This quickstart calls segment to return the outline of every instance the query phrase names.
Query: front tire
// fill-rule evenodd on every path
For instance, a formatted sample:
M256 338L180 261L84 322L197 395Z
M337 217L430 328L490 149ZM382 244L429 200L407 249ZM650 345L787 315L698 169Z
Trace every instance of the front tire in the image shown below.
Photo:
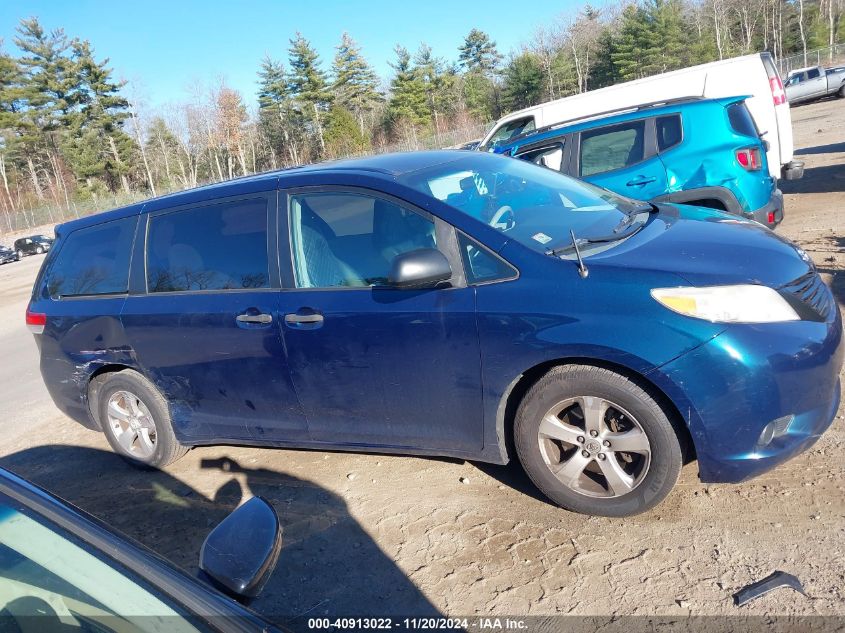
M186 453L188 448L178 442L172 430L171 420L166 400L150 381L134 370L124 370L108 375L99 388L97 397L99 421L107 440L116 453L134 466L159 468L176 461Z
M678 478L683 462L683 452L680 437L666 411L651 394L630 378L607 369L593 366L572 365L553 368L528 391L518 408L514 427L516 451L526 473L547 497L565 509L586 514L619 517L641 513L655 506L668 495Z
M36 249L36 254L42 254L44 251L43 247L39 246L37 246Z

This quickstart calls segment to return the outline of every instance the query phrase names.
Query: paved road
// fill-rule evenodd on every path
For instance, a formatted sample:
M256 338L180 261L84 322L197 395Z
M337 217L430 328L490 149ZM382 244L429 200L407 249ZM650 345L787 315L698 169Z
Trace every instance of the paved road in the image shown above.
M759 479L740 485L701 485L693 463L684 469L677 489L655 511L623 521L569 514L544 502L517 466L497 467L450 460L235 447L198 448L163 472L136 472L110 453L102 435L84 430L54 410L39 380L34 342L23 326L24 309L40 257L0 268L0 417L6 426L0 436L0 462L97 515L188 569L196 569L196 554L209 528L249 494L262 494L278 508L286 532L278 571L255 608L273 616L392 614L506 615L511 614L845 614L845 422L842 415L814 449ZM787 218L779 232L802 243L829 277L842 304L845 261L840 237L845 234L845 129L841 101L828 101L795 109L797 143L808 166L806 180L786 184ZM781 589L737 611L731 600L732 591L779 568L799 575L810 597Z

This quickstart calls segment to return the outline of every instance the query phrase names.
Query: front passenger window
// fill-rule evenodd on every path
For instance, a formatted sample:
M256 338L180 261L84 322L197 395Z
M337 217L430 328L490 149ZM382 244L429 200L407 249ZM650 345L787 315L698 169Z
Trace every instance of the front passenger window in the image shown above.
M581 137L580 174L584 177L619 169L641 161L644 157L644 135L645 125L643 120L602 128L582 133Z
M295 280L298 288L368 287L386 284L393 259L400 254L424 248L436 248L435 228L433 220L390 201L365 194L328 192L292 196L290 206L290 236Z

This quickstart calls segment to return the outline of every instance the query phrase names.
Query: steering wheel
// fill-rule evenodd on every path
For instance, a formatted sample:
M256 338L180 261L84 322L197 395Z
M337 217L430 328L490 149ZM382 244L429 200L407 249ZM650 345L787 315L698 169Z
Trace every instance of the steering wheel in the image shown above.
M503 231L509 230L515 226L515 219L513 209L508 205L504 205L497 210L489 221L488 224L494 228Z

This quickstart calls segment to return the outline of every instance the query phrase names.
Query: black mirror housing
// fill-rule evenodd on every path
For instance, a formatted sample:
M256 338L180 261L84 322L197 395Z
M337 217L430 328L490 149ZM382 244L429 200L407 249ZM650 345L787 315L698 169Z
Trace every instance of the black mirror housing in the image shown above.
M433 285L450 279L452 275L451 266L443 253L436 249L424 248L397 255L392 261L388 279L389 286L400 288L419 288Z
M209 533L201 548L199 568L222 591L238 599L251 599L258 595L267 583L276 565L282 544L282 530L277 514L271 505L261 497L254 497L237 508Z

